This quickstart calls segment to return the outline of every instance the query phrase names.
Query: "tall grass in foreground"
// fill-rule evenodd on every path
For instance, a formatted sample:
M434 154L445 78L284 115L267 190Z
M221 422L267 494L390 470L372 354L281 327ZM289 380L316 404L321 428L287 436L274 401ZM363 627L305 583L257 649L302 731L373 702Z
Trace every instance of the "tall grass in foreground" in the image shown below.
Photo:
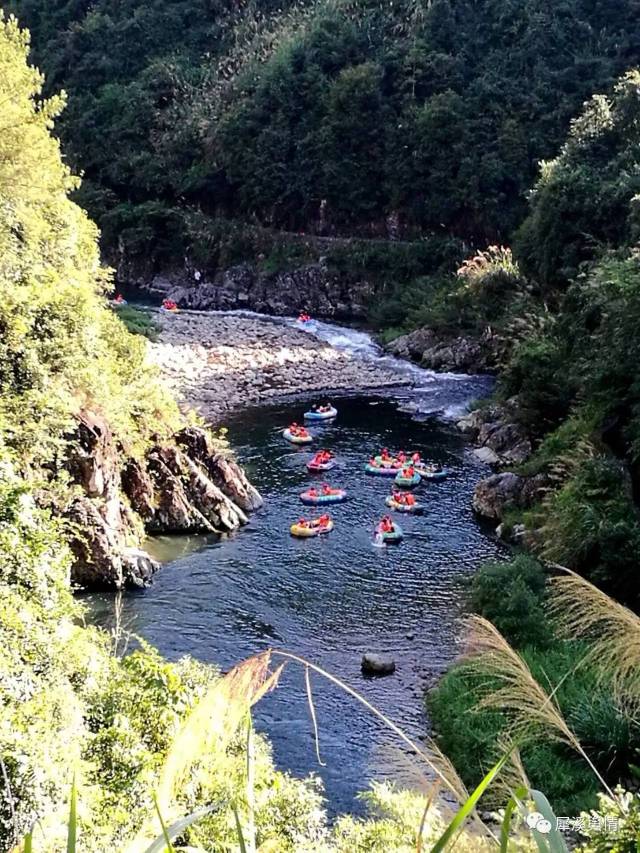
M611 680L617 696L620 700L636 705L640 704L640 617L604 593L592 584L572 571L563 568L563 574L551 579L549 584L550 588L549 606L558 629L566 637L590 639L591 648L584 662L594 666Z

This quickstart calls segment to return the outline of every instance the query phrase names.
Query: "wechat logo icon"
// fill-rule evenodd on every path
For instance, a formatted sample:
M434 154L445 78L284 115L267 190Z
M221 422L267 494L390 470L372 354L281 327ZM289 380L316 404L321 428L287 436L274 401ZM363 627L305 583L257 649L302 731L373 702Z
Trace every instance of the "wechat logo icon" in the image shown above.
M544 815L539 812L532 812L527 815L526 822L529 828L533 830L534 829L542 834L548 834L551 830L551 822L544 817Z

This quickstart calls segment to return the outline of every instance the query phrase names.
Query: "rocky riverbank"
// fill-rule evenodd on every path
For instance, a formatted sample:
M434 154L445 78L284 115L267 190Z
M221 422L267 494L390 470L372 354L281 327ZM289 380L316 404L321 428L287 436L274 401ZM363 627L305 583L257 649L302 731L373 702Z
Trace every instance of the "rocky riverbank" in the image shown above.
M204 429L186 426L175 435L152 445L142 457L130 457L114 440L108 423L97 413L83 411L78 415L77 428L69 438L69 451L66 466L75 494L63 513L70 526L70 544L74 557L71 580L75 585L85 588L108 587L115 588L147 586L159 566L140 546L146 533L230 533L248 522L248 514L261 506L263 500L238 465L224 453Z
M406 384L408 380L399 373L381 367L375 361L358 358L339 350L308 333L291 327L281 321L246 316L189 311L172 314L159 311L154 316L161 328L158 342L149 345L150 356L174 394L185 406L196 410L210 423L222 422L229 411L246 406L275 401L301 393L316 393L319 397L339 393L379 389Z
M474 452L479 459L495 468L495 473L479 481L475 487L472 502L474 511L480 516L495 523L498 535L529 546L534 544L532 536L522 525L509 526L502 523L512 511L524 510L543 500L551 485L548 475L539 473L526 476L518 471L532 454L534 445L532 438L518 420L518 402L515 398L502 403L491 403L471 412L460 420L457 425L476 445Z
M241 309L249 309L269 315L284 316L296 314L304 310L318 317L347 320L364 320L368 313L368 307L375 296L375 286L365 277L346 274L331 268L322 256L317 261L304 264L289 270L270 273L261 271L252 263L243 263L217 272L212 276L190 268L178 269L135 282L142 289L168 297L186 309L227 311ZM131 274L124 280L131 281Z
M427 327L423 327L399 337L390 342L387 347L388 351L398 357L413 361L428 369L449 372L461 372L470 374L485 373L495 373L504 359L505 349L505 340L498 336L488 327L478 336L455 335L448 332Z

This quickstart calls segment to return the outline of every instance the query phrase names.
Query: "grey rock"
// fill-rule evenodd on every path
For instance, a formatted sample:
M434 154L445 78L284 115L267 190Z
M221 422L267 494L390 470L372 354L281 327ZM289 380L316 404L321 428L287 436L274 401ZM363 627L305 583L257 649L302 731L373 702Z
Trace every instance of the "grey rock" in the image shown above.
M531 455L533 451L532 442L528 439L523 439L519 443L505 451L502 455L502 460L508 464L519 465L525 462Z
M498 358L499 342L489 328L478 338L452 335L445 331L423 327L398 338L388 344L387 349L397 356L419 362L426 368L443 371L456 371L468 373L480 373L493 372L497 366Z
M472 503L474 511L485 518L500 520L508 509L522 506L522 491L525 479L511 472L497 474L482 480L476 486L473 496Z
M156 571L160 568L160 564L152 558L148 553L141 549L130 547L124 550L122 557L124 579L126 586L142 588L149 586Z
M212 481L218 486L223 493L245 512L255 511L263 505L263 500L260 494L250 482L242 468L233 460L225 456L214 447L207 432L197 427L188 427L176 434L175 438L177 443L189 456L193 460L203 465Z
M198 282L185 268L150 276L148 271L119 268L119 279L132 282L145 289L167 296L184 308L225 310L250 309L273 315L291 315L305 309L316 316L347 319L364 319L376 288L367 280L357 280L334 271L322 260L292 270L269 274L261 271L251 264L241 264L219 272L210 277L202 276Z
M482 462L491 465L495 465L500 462L500 458L495 451L488 447L480 447L473 450L474 455Z
M362 658L361 667L363 674L373 676L382 676L391 674L395 671L396 667L395 661L390 656L374 653L365 653Z
M144 550L127 547L123 544L123 539L120 531L110 526L99 510L98 506L87 496L82 496L73 501L66 514L76 531L70 539L70 546L74 559L71 574L72 583L83 588L110 588L121 589L126 586L147 587L159 565Z

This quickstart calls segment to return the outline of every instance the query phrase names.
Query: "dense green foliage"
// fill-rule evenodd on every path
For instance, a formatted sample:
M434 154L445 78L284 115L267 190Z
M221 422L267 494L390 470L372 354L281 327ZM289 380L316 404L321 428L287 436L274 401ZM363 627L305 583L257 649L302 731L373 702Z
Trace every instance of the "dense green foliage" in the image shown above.
M469 594L469 605L478 613L492 620L507 640L519 651L534 677L549 690L557 688L555 699L570 728L601 772L614 784L627 777L629 764L635 762L640 743L640 727L623 703L617 702L611 687L591 663L586 666L583 660L588 649L584 642L561 640L554 636L544 609L546 575L541 565L529 556L520 555L510 562L485 564L472 579ZM482 706L483 698L497 686L470 663L462 662L450 669L436 689L429 696L429 706L439 738L439 744L451 759L467 784L476 785L502 752L506 718L500 711ZM592 771L580 756L565 744L557 742L543 729L537 738L528 741L521 751L522 765L533 787L544 790L558 814L576 814L585 807L595 807L599 784Z
M12 0L34 32L36 56L48 72L51 89L69 88L69 107L60 129L71 164L86 175L82 188L63 161L51 130L65 98L39 99L43 79L25 63L26 39L13 22L1 24L0 42L0 643L10 651L0 666L0 751L7 774L0 810L5 848L39 816L50 833L51 849L59 848L62 810L74 769L84 790L82 827L89 850L120 846L147 820L159 771L184 720L217 675L188 661L171 666L146 647L123 661L112 656L108 637L75 625L78 610L67 588L69 559L58 524L30 498L35 479L53 495L67 487L60 472L68 430L79 408L98 408L132 451L143 447L150 433L177 424L177 409L158 389L144 365L144 339L155 330L136 310L109 311L103 304L109 277L99 264L96 229L68 196L73 192L99 221L110 257L175 263L188 252L193 263L212 269L249 259L267 273L323 256L339 273L372 276L382 294L371 315L378 325L397 328L430 324L448 332L480 333L488 327L504 341L505 360L498 395L517 400L517 418L529 428L538 448L521 471L548 476L548 497L524 516L542 555L576 569L635 608L639 607L640 358L640 72L640 20L634 0L565 0L559 3L434 0L426 6L406 0L397 5L329 0L292 4L198 0L42 4L33 0ZM579 663L586 646L556 638L544 614L543 571L534 560L521 556L509 564L492 563L479 573L471 588L470 606L495 622L542 683L559 684L557 704L596 765L613 781L624 776L640 745L637 723L618 704L609 685ZM377 821L342 820L330 831L315 784L292 780L274 770L266 743L259 742L257 837L281 850L413 850L424 801L380 788L371 796L382 815ZM430 700L435 727L465 781L476 783L498 756L503 714L478 705L492 685L462 665L451 670ZM567 814L594 803L599 784L581 759L565 745L540 738L521 750L526 773ZM206 758L173 804L180 813L203 801L232 802L244 784L245 758L238 741ZM228 808L203 822L198 841L213 848L235 845L235 824ZM461 264L462 249L514 236L513 251L493 245ZM410 239L389 244L377 239L398 223ZM297 232L308 231L359 238L325 240ZM528 209L525 198L541 164Z
M606 91L618 75L639 59L640 24L633 0L565 0L561 3L439 0L426 4L407 0L391 5L359 0L318 0L299 4L250 1L240 6L219 0L197 0L42 4L33 0L11 0L10 5L33 31L36 55L55 90L63 86L71 93L62 132L72 164L85 171L81 200L96 218L112 251L119 241L132 253L152 251L158 261L181 260L185 245L194 244L190 208L207 217L223 217L285 229L308 229L325 219L327 228L344 232L385 233L385 218L394 211L411 233L454 234L474 242L508 236L520 222L539 159L553 157L579 105L595 91ZM212 233L220 227L210 219Z
M297 780L275 769L268 744L254 733L248 750L247 704L255 695L253 670L233 681L189 659L170 664L143 643L123 659L118 655L129 638L84 627L82 606L72 597L69 581L71 559L66 530L56 513L70 494L63 466L74 418L86 406L105 415L119 441L133 452L144 447L152 433L168 432L180 422L175 403L162 393L151 370L145 366L143 336L130 334L116 312L107 307L108 274L99 264L96 228L68 196L78 183L63 163L59 145L51 133L62 99L40 100L42 77L27 63L28 37L13 19L0 18L0 432L0 722L0 851L24 849L19 842L33 829L33 849L53 853L64 849L72 789L78 791L77 844L67 847L97 853L130 848L138 852L161 831L153 801L157 790L168 822L206 804L213 808L179 840L190 848L213 851L240 849L237 820L255 828L255 848L286 853L342 853L415 850L425 798L381 785L366 796L376 819L341 818L332 828L324 811L321 787L315 779ZM442 832L443 822L434 807L422 837L429 845ZM146 319L129 310L123 315L142 332L151 330ZM469 849L487 849L472 838Z

